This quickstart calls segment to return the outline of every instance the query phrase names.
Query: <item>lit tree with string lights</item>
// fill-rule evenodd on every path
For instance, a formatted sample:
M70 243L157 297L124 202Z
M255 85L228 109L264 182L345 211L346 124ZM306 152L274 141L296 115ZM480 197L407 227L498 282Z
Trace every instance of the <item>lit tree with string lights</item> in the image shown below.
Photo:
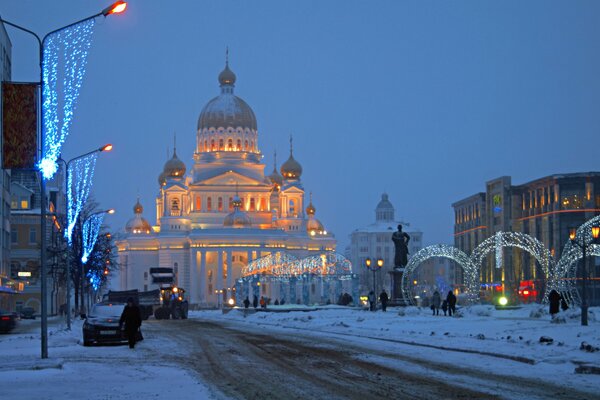
M112 210L98 210L98 205L93 201L88 201L81 211L73 227L69 261L71 265L71 277L74 289L75 309L80 311L84 304L86 295L96 292L105 284L111 273L117 267L113 239L102 224L104 216Z

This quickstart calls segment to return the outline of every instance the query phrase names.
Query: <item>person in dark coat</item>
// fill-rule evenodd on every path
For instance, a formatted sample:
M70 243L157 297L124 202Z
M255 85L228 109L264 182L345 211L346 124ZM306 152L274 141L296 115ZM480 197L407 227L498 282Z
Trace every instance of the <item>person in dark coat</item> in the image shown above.
M254 308L256 309L258 306L258 299L257 295L254 295L253 299L253 303L252 303Z
M382 307L382 311L385 312L387 307L387 303L389 299L389 298L385 290L385 288L381 293L379 297Z
M125 306L120 319L120 326L124 326L122 325L125 324L125 330L129 343L129 347L133 349L135 345L137 332L140 327L142 322L141 313L139 308L134 302L133 298L129 297L127 301L127 305Z
M249 298L247 296L243 302L245 310L246 309L248 309L250 304Z
M370 291L368 295L368 302L369 300L370 308L369 306L370 311L376 311L376 306L375 301L376 303L376 297L374 291Z
M441 307L444 313L444 317L445 315L446 317L448 308L448 304L447 300L443 300L442 305Z
M559 312L559 307L562 297L556 290L552 290L549 295L549 312L552 317Z
M433 315L439 315L440 304L441 302L441 297L440 293L436 290L433 294L432 299L432 303L431 308L433 312Z
M447 300L448 306L448 315L452 317L453 311L455 314L456 310L455 308L457 299L456 297L451 290L448 293L446 300Z

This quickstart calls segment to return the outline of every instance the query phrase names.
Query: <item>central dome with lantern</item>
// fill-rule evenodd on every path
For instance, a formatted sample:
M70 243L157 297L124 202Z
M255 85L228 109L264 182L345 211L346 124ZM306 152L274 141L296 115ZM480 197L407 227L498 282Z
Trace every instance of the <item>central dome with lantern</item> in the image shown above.
M226 151L259 153L257 142L257 123L255 115L250 106L242 99L234 94L236 76L230 68L227 57L224 70L219 74L218 79L221 89L220 95L209 101L202 110L198 119L197 136L197 153Z

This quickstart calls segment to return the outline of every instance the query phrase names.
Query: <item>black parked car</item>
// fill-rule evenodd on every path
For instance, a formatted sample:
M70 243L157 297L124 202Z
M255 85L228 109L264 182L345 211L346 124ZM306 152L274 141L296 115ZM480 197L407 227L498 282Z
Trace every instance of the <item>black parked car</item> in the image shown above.
M120 327L119 323L120 317L126 304L118 303L111 303L105 302L96 304L92 307L90 314L86 316L83 328L83 342L84 346L89 346L93 344L108 343L127 343L128 341L124 330ZM143 340L140 330L138 332L137 341Z
M16 321L17 317L15 313L7 312L9 311L0 310L0 333L7 333L14 329L16 326Z
M20 315L22 319L35 319L35 311L33 307L23 307L21 310Z

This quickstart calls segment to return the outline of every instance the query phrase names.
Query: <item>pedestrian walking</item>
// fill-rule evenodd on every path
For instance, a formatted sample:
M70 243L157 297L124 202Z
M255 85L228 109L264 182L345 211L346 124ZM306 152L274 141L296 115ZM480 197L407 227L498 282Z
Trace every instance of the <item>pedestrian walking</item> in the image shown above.
M265 298L262 295L260 299L260 304L261 308L266 309L267 306Z
M379 297L381 304L383 313L384 312L386 312L387 305L389 298L384 288Z
M257 309L258 305L258 299L257 295L254 295L253 299L253 303L252 303L254 308Z
M447 315L448 305L448 304L447 300L443 300L441 307L443 311L445 317Z
M141 313L139 308L134 302L133 298L127 298L127 304L124 309L120 318L120 327L124 325L126 334L128 339L129 346L132 350L135 346L137 334L142 322Z
M370 291L368 295L368 300L370 304L370 311L375 311L375 305L376 299L374 291Z
M456 297L451 290L448 293L446 300L447 300L448 306L448 315L451 316L452 316L452 314L456 312L456 307L455 309L457 299Z
M552 318L559 312L559 307L562 297L556 290L552 290L549 295L549 312Z
M441 302L441 297L440 293L436 290L433 295L432 298L432 303L431 308L433 312L433 315L439 315L440 304Z
M245 310L246 309L248 309L250 304L250 302L248 296L247 296L243 302Z

